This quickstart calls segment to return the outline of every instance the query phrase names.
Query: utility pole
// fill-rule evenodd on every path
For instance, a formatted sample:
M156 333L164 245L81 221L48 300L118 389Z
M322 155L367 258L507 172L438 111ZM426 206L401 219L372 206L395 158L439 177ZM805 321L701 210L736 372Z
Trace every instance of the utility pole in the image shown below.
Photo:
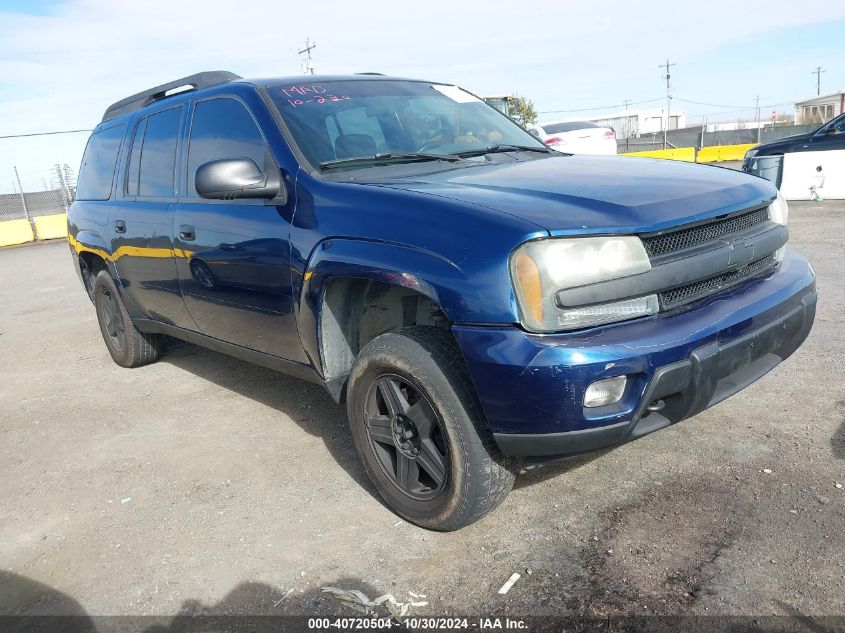
M826 71L820 66L817 66L816 70L815 70L810 74L815 74L817 77L817 96L820 96L820 74Z
M760 98L758 94L755 99L755 113L756 135L756 142L760 143L761 134L760 127L760 117L759 100Z
M299 56L305 54L305 58L303 61L303 73L314 75L314 66L311 55L311 51L316 47L316 42L311 42L310 37L306 39L306 47L298 52Z
M671 113L670 115L671 107L670 68L676 64L670 62L668 57L666 63L658 66L661 68L665 68L666 90L666 97L667 101L666 106L666 124L664 128L663 150L668 149L668 130L671 119Z

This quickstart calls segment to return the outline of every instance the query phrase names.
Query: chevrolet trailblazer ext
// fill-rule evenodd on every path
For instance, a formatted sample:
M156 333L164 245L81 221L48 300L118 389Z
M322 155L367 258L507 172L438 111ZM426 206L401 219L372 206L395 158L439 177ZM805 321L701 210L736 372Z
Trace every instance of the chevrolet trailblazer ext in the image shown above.
M106 346L117 364L135 368L158 359L166 336L176 337L324 385L334 399L346 402L352 438L369 476L390 507L407 520L430 529L453 530L476 521L497 506L510 491L517 464L555 460L627 442L692 416L751 384L796 350L811 330L816 304L814 273L804 257L787 249L787 205L769 181L727 169L638 158L571 156L555 153L494 109L455 85L372 76L302 77L249 81L227 72L205 72L147 90L110 106L88 141L68 222L74 266L92 300Z

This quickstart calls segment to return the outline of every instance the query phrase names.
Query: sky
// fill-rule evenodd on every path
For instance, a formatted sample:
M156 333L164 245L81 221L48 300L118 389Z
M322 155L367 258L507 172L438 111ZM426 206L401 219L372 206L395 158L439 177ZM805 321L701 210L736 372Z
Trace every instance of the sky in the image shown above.
M481 95L518 93L532 100L542 121L621 109L623 102L655 101L638 107L661 107L666 88L660 64L672 60L673 109L687 111L689 124L752 117L757 95L765 117L773 110L790 113L792 102L816 95L815 66L823 66L822 94L845 90L845 3L837 0L648 1L544 0L518 3L511 0L427 0L420 2L381 0L291 2L283 0L0 0L0 136L94 127L109 104L138 91L203 70L230 70L245 77L289 76L302 73L299 51L308 37L317 43L313 59L317 73L340 74L366 71L455 83ZM87 133L0 140L0 192L10 191L16 165L26 186L43 180L55 162L79 166Z

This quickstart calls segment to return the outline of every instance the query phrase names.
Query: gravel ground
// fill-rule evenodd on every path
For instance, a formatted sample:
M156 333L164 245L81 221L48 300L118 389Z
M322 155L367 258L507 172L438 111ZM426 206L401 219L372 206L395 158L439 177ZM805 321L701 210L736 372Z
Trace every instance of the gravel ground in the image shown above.
M132 371L113 365L98 332L94 312L72 270L65 243L52 243L0 250L0 473L0 613L176 614L187 613L313 614L330 612L356 615L320 591L326 584L360 590L372 597L389 592L403 599L409 590L427 595L428 605L415 613L612 614L799 614L817 616L845 614L845 487L845 431L843 246L845 242L845 202L794 203L791 208L792 245L810 257L818 276L820 303L816 324L807 342L793 357L744 392L690 420L618 449L522 476L506 502L490 517L457 533L437 534L404 523L382 505L357 462L342 410L320 388L186 343L174 344L159 363ZM515 570L523 575L506 597L495 592Z

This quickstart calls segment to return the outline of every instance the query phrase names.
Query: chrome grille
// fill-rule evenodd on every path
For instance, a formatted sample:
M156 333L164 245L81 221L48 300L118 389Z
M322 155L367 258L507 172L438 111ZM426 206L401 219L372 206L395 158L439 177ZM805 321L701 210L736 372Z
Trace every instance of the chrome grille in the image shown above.
M738 283L774 265L775 261L774 254L770 254L736 270L723 273L710 278L698 281L660 293L660 303L663 310L670 309L693 301Z
M651 258L671 253L695 246L748 229L769 219L768 206L748 211L729 217L716 220L712 222L650 236L645 236L641 238L647 253Z

